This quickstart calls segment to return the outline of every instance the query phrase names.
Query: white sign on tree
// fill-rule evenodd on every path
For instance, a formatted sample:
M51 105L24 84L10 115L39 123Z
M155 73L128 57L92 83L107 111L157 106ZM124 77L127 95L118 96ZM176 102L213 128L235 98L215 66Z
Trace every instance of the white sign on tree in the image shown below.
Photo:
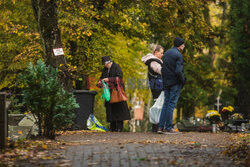
M64 55L64 52L62 48L55 48L57 49L53 49L54 55L57 56Z

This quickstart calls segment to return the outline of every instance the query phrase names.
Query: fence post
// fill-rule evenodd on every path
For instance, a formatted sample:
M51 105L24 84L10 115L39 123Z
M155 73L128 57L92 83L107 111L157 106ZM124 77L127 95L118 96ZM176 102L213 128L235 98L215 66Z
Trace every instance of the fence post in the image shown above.
M7 118L6 103L6 94L1 92L0 93L0 149L3 149L5 146L5 142L7 135Z

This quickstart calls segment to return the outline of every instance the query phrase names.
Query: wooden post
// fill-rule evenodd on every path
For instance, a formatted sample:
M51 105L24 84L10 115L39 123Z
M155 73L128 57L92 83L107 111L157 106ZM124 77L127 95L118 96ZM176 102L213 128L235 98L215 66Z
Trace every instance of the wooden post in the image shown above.
M6 104L6 94L1 92L0 92L0 149L3 149L5 146L5 139L7 136L7 119Z

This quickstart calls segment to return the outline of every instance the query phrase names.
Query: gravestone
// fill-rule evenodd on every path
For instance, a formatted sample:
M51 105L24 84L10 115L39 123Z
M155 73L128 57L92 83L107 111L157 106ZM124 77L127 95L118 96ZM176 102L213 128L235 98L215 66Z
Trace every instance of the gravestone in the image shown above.
M18 126L24 127L28 127L26 128L30 127L30 130L28 135L26 136L30 135L37 136L39 133L39 128L37 124L36 125L37 116L35 119L34 115L30 114L26 114L24 118L18 123Z
M0 93L0 149L3 149L5 146L5 141L6 143L5 139L7 136L7 118L6 103L6 94L1 92Z
M28 138L32 136L37 136L39 133L39 129L36 123L36 121L35 117L31 114L8 114L8 136L11 140L15 140Z

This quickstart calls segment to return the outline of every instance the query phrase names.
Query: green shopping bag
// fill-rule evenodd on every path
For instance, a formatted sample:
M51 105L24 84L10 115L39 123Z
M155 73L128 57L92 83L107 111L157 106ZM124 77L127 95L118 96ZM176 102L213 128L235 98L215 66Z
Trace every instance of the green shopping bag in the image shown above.
M110 93L108 85L103 79L102 81L103 89L101 98L104 99L106 100L104 101L110 101Z

